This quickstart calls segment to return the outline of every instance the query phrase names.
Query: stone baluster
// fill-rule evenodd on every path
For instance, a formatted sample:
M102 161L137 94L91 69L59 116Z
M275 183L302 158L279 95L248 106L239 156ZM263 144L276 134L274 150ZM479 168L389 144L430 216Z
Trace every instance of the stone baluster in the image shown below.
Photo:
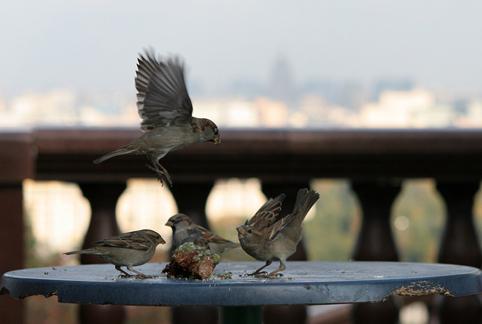
M21 183L7 185L3 183L0 186L0 204L5 217L2 217L2 226L0 226L0 243L3 248L0 254L0 276L5 272L12 270L23 268L25 255L24 248L24 236L23 207L22 187ZM23 323L24 318L23 309L23 302L12 298L6 295L0 296L0 308L3 320L7 323Z
M437 185L438 190L445 202L447 215L444 232L441 242L438 261L442 263L446 263L466 265L480 268L482 264L482 256L473 220L473 211L474 197L479 187L479 181L467 182L443 182L439 181ZM478 295L459 298L451 298L447 297L443 298L438 306L438 314L440 323L482 323L482 306Z
M170 189L176 201L179 212L190 216L195 223L203 226L209 228L209 226L205 211L207 199L214 185L212 182L195 182L191 183L185 182L178 182ZM172 323L177 324L202 322L204 324L216 324L218 321L218 312L216 307L200 306L181 306L172 308Z
M3 248L0 254L0 276L5 272L12 270L23 268L25 255L24 236L25 231L24 222L23 190L22 185L24 179L33 177L35 157L32 143L29 135L20 133L10 133L8 134L2 134L0 141L0 164L1 168L0 177L0 203L2 215L2 223L0 227L0 244ZM23 323L25 317L23 313L24 308L22 301L16 300L7 295L0 295L0 322L5 323ZM6 291L0 291L0 293L6 293Z
M390 226L390 219L392 204L402 188L398 182L382 181L352 181L352 188L358 198L362 212L362 221L360 231L353 255L353 260L364 261L398 261L398 256L397 250ZM366 303L354 305L352 314L354 323L398 323L398 309L391 297L387 301L380 303Z
M117 224L115 211L117 202L119 197L124 191L126 187L125 182L115 182L111 183L81 183L80 186L84 196L90 203L91 209L91 218L88 230L86 234L82 248L90 247L94 242L104 238L119 234L119 229ZM107 323L118 324L125 322L126 312L124 307L119 305L80 305L79 316L80 323L91 324L103 324ZM80 259L82 264L102 263L102 260L94 256L82 255Z
M264 323L269 324L274 323L278 324L291 323L305 323L307 319L306 307L302 305L288 305L284 306L265 306L263 311ZM262 191L268 198L276 196L284 192L287 196L283 203L283 207L282 214L290 213L293 209L298 189L308 187L310 187L309 180L294 183L290 182L262 182ZM307 260L307 253L303 241L301 241L295 253L287 260Z

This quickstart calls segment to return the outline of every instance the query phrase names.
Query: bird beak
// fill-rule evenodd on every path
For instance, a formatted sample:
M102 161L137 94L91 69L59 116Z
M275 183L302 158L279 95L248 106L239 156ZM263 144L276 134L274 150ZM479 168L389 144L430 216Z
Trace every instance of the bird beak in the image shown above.
M236 229L238 233L242 235L246 234L246 233L245 229L241 226L238 226Z
M220 136L219 135L215 135L215 136L212 141L214 144L220 144L221 142Z
M174 223L170 220L168 220L165 224L165 226L173 227Z

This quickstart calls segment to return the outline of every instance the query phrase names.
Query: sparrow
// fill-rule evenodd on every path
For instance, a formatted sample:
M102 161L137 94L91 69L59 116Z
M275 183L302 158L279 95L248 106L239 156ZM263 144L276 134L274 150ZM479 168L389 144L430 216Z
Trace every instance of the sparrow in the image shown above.
M268 266L275 260L279 260L279 267L267 275L271 277L286 269L285 263L287 258L295 252L296 248L302 237L302 222L309 211L319 198L319 193L305 188L298 190L296 200L293 211L289 214L285 216L280 216L283 201L287 195L281 194L274 198L269 199L255 214L252 218L246 221L245 224L237 227L238 236L241 246L246 253L258 260L267 262L264 265L249 275L257 275L261 273L261 270Z
M190 217L184 214L179 213L169 218L169 219L165 225L171 227L173 232L172 249L173 251L186 242L191 242L197 245L206 246L213 252L217 254L221 254L228 250L239 247L239 244L225 239L213 233L207 229L199 225L193 223Z
M165 243L164 239L156 231L146 229L124 233L116 236L95 242L94 247L76 251L66 252L65 255L79 254L96 255L115 265L115 269L119 271L124 275L128 277L133 276L120 268L124 265L130 271L142 278L146 278L146 275L132 268L134 266L145 264L151 259L155 252L157 245Z
M172 181L168 172L159 162L168 152L180 149L191 144L205 142L221 143L218 128L213 121L203 118L192 117L193 107L186 86L184 76L184 65L180 58L176 57L161 58L156 56L152 50L146 50L144 54L139 55L135 80L135 86L137 90L137 107L139 115L142 120L141 129L144 133L138 138L125 146L104 155L93 161L97 164L113 157L128 154L145 155L148 159L148 167L157 174L162 184L165 179L172 187Z

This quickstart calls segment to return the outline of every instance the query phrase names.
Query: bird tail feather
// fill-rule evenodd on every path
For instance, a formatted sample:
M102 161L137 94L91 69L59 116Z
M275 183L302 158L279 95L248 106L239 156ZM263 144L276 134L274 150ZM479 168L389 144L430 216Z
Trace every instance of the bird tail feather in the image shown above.
M312 190L306 188L298 190L297 196L292 215L294 215L301 223L304 219L309 211L319 198L319 194Z
M96 249L90 248L91 249L87 249L72 251L64 253L65 255L82 254L99 255L103 254L102 252Z
M100 157L93 161L94 164L98 164L104 162L104 161L117 156L133 153L137 150L136 148L129 145L108 153Z

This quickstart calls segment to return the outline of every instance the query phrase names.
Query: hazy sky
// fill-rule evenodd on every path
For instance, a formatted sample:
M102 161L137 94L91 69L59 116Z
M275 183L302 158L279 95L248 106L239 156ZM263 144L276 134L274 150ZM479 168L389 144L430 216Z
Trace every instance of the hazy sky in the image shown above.
M57 88L69 88L82 91L128 91L134 93L133 80L137 53L144 47L151 45L160 53L179 53L185 58L188 68L188 77L215 91L226 83L239 78L262 81L266 79L277 55L284 55L292 64L297 80L301 81L317 78L349 79L367 82L380 77L410 77L425 86L451 90L466 90L482 92L482 1L358 0L344 1L214 0L168 1L48 0L13 1L3 0L0 7L0 95Z

